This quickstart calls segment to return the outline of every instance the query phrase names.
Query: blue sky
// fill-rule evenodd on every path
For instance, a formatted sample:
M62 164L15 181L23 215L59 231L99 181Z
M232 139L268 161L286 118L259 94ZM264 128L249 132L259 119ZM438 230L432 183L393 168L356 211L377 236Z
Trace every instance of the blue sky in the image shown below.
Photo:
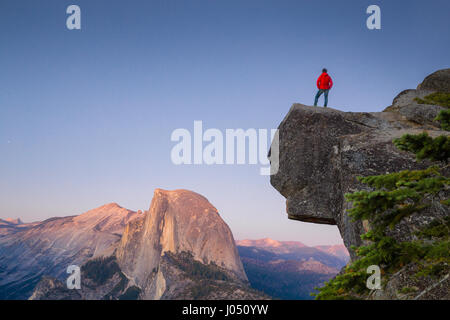
M259 176L259 166L174 166L170 159L172 130L179 128L193 129L193 120L202 120L205 128L276 128L294 101L311 105L316 91L315 82L323 66L327 67L336 85L330 93L330 106L345 111L382 111L403 89L414 88L427 74L449 66L450 1L444 0L416 1L341 1L193 0L129 1L1 0L0 8L0 218L19 217L26 221L77 214L109 202L116 202L129 209L148 209L154 188L176 189L186 188L203 194L215 205L238 239L269 237L282 240L300 240L310 244L336 243L341 240L335 227L309 224L286 220L284 199L270 186L268 177ZM66 27L66 8L73 3L81 7L82 29L70 31ZM382 30L366 29L366 9L371 3L381 6Z

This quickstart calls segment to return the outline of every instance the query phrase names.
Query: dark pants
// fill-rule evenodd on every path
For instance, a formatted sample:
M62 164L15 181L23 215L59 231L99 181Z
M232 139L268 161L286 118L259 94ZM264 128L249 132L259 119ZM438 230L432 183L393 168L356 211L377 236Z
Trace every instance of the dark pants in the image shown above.
M326 107L328 103L328 97L329 89L319 89L319 90L316 95L315 98L314 106L317 106L318 100L320 96L324 93L325 103L324 101L324 106Z

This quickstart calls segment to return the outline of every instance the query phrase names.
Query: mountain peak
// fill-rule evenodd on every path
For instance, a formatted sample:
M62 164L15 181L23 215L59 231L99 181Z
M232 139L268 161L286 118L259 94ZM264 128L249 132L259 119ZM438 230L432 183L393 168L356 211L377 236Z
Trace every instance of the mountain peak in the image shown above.
M218 215L218 210L211 204L207 198L193 191L188 190L184 189L168 190L157 188L154 192L154 197L151 204L158 202L154 200L166 201L168 203L175 204L178 206L185 208L184 213L187 216L194 215L194 217L201 212L206 213L212 212ZM203 210L199 210L200 206ZM152 209L150 206L150 210Z
M304 247L306 246L302 243L298 241L280 241L269 238L261 238L263 239L250 240L252 239L247 239L236 241L236 244L240 246L251 246L265 248L276 248L285 246Z
M13 219L15 218L5 218L7 219L2 219L5 221L11 224L18 225L23 224L22 220L19 218Z
M261 238L263 239L258 239L254 240L248 239L240 240L236 241L236 244L242 246L246 246L265 247L278 247L282 245L279 241L269 238Z
M113 209L118 208L116 209L120 209L124 208L115 202L111 202L111 203L106 204L97 208L98 209Z
M322 251L338 257L345 258L349 257L349 253L347 249L344 244L338 244L334 245L322 245L316 246L314 247Z
M114 202L112 202L83 213L73 218L73 221L77 224L78 228L95 230L100 231L106 231L112 233L121 234L126 224L136 218L140 216L137 212L124 208Z
M166 253L179 254L190 252L195 260L206 264L213 263L234 273L236 277L243 280L247 279L235 245L232 233L228 226L218 214L217 209L204 197L192 191L180 189L171 191L156 188L149 210L142 219L138 219L128 224L122 238L116 254L118 262L124 273L133 278L137 286L146 286L153 276L152 270L157 270L160 263ZM153 292L151 298L159 297Z
M66 277L66 267L71 264L80 265L89 258L99 255L119 241L127 223L140 216L136 213L121 207L115 203L110 203L77 216L59 217L51 218L41 222L19 225L0 221L0 259L6 268L0 271L0 300L14 298L24 299L29 297L30 289L40 278L33 276L44 272L48 275L58 277ZM46 261L45 265L42 260Z
M154 192L154 197L157 197L164 196L174 200L181 198L187 199L188 198L197 199L200 201L205 201L209 203L209 201L207 198L200 194L190 190L184 189L167 190L159 188L156 188Z

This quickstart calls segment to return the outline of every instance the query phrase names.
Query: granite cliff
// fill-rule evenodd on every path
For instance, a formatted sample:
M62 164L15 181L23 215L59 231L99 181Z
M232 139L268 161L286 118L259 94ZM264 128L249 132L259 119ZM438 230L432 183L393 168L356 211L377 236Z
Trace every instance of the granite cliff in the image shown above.
M206 265L213 264L228 274L230 278L246 282L247 278L238 254L231 231L222 219L216 209L201 195L185 190L168 191L157 189L155 193L149 210L144 218L129 224L126 228L116 252L118 263L123 273L143 290L142 297L150 299L160 299L169 287L169 272L165 273L161 267L161 262L168 251L175 256L184 252L189 252L194 260ZM172 279L172 286L178 285Z
M420 100L435 92L450 93L450 68L430 74L417 88L401 92L383 112L344 112L334 109L294 104L279 126L279 171L271 177L271 183L286 199L286 208L289 219L313 223L337 225L346 246L350 252L352 259L356 259L355 253L350 247L362 245L361 235L369 230L370 226L364 221L353 222L346 213L352 204L345 201L344 195L368 187L358 182L357 177L390 173L408 169L424 169L432 165L430 161L417 162L414 154L402 151L394 146L393 140L407 134L419 134L425 131L431 136L448 135L435 120L439 112L446 107L438 105L420 104ZM434 201L430 208L426 209L419 215L412 215L396 226L392 233L398 241L414 239L414 232L437 217L444 218L449 216L449 209L438 201ZM396 298L395 289L386 294L385 298Z

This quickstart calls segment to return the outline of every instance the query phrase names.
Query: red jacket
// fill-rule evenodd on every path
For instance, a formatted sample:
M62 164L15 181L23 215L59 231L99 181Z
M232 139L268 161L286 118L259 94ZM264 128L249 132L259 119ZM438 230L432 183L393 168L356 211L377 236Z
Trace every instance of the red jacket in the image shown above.
M324 72L319 77L317 81L317 85L318 89L322 89L324 90L331 89L333 85L333 82L331 78L328 74Z

